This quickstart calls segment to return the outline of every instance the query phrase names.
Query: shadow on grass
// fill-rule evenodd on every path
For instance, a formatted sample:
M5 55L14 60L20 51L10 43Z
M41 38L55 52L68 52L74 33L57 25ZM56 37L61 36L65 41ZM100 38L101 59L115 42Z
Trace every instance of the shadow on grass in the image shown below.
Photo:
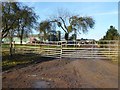
M55 60L55 58L49 57L44 57L39 54L32 53L28 53L26 54L14 54L11 58L8 54L3 56L2 57L2 71L11 70L9 69L16 68L17 69L29 66L30 65L44 62L48 61Z

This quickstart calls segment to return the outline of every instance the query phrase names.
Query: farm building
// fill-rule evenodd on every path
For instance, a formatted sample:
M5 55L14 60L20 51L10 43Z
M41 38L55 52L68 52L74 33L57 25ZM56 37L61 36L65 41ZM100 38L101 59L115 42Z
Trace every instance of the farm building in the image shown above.
M30 36L29 37L23 38L22 43L23 44L32 43L40 39L38 37ZM13 41L15 41L15 44L20 44L20 38L18 37L13 37ZM8 37L5 38L4 37L2 41L5 43L9 43L10 42L10 38Z

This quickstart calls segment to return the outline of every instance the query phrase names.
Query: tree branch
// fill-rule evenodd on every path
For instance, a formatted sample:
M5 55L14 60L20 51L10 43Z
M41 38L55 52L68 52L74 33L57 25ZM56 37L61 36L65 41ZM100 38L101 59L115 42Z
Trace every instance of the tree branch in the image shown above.
M68 30L67 25L66 27L65 21L61 18L63 17L59 17L62 21L66 30Z
M64 30L64 32L68 33L67 32L60 23L60 27ZM49 22L57 22L58 24L58 21L56 20L52 21Z

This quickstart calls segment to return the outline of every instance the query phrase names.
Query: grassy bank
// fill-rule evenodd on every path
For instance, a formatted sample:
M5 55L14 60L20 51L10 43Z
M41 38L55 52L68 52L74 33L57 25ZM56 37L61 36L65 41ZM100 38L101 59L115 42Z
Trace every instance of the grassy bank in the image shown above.
M33 64L38 62L42 62L47 60L51 60L51 58L43 57L39 54L37 54L29 52L27 54L21 53L23 52L18 53L14 53L12 57L10 57L9 52L9 45L7 44L3 44L2 47L2 63L1 61L2 65L1 63L3 71L8 70L14 67L19 67L29 65L29 64ZM28 45L21 45L23 46L19 45L15 45L15 48L19 48L23 49L30 48L35 48L40 46Z

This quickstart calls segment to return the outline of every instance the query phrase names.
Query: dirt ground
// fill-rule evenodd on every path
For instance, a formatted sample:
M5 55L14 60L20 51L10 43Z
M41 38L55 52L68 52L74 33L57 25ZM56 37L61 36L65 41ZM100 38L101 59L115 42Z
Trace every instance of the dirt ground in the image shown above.
M117 64L113 64L110 62L103 60L86 60L82 59L76 60L64 59L58 60L60 59L56 59L54 60L48 61L40 63L36 63L22 68L14 68L8 71L4 71L2 75L3 75L2 80L3 80L2 83L3 88L117 88L118 86L118 66Z

